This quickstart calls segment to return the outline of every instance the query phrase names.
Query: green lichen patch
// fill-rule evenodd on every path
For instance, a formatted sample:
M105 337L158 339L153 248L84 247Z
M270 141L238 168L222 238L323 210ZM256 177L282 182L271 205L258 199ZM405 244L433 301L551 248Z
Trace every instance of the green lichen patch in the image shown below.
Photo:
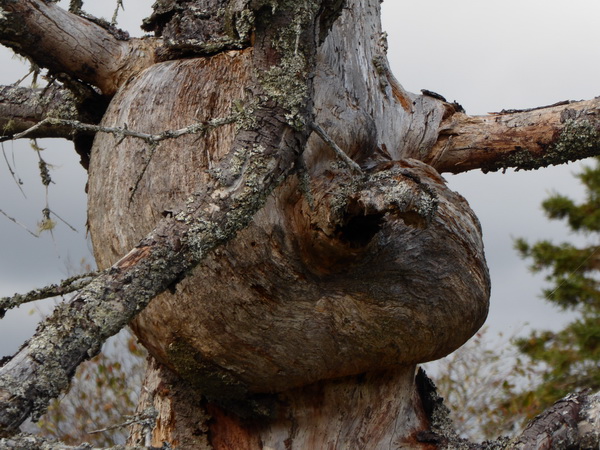
M517 149L500 160L481 169L485 172L501 170L505 171L508 167L517 170L533 170L552 165L557 165L600 154L600 135L597 126L585 119L581 120L569 119L564 122L564 127L553 143L547 147L545 152L538 154L522 148Z
M258 71L257 76L261 87L268 98L274 101L286 111L285 120L296 129L302 129L305 125L304 114L306 110L309 98L309 75L314 54L314 38L310 34L314 29L316 16L321 2L315 1L307 1L303 2L284 0L278 2L270 1L273 18L275 13L288 19L279 21L272 20L278 27L271 40L271 46L279 55L278 62L268 68Z

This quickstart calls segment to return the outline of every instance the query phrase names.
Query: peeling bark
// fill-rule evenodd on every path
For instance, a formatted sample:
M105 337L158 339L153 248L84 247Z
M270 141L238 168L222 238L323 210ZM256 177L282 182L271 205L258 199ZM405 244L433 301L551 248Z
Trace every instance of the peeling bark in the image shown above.
M511 168L529 170L568 162L596 155L600 153L600 98L588 101L570 102L522 111L503 112L485 116L468 116L461 113L453 114L440 124L438 140L424 160L441 172L458 173L475 169L486 171L504 170Z

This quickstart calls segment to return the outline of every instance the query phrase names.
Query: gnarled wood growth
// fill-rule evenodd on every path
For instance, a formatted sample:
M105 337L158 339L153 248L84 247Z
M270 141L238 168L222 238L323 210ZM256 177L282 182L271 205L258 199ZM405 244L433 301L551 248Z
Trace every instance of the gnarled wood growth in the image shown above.
M140 409L155 408L159 415L154 430L136 429L131 440L191 448L381 448L426 447L433 443L418 433L431 427L428 403L415 384L415 364L444 356L464 343L482 324L487 314L489 283L478 221L463 198L447 189L438 172L514 167L531 168L598 153L597 100L483 117L468 117L461 108L428 93L416 95L405 92L388 69L385 38L379 25L380 0L317 1L217 0L205 2L159 1L145 27L157 37L133 41L111 28L63 11L50 2L0 0L0 41L60 75L59 89L92 93L98 111L91 123L102 117L99 128L60 120L80 132L96 132L89 170L89 224L98 265L107 270L51 318L22 351L0 369L0 431L10 435L28 414L41 414L48 399L63 390L78 363L97 352L102 341L129 322L153 356ZM49 117L83 120L60 109L34 108L33 122ZM89 96L73 96L73 111L85 111ZM30 133L67 136L70 131L39 127ZM7 90L7 104L36 93ZM171 133L184 127L197 133ZM59 23L73 27L66 35ZM50 36L40 44L42 30Z

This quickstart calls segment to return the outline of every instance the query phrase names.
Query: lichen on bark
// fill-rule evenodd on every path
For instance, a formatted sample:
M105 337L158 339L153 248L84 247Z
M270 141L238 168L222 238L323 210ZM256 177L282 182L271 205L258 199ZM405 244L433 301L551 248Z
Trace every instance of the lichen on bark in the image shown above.
M585 119L567 119L554 142L546 146L545 152L536 154L526 149L517 147L514 151L488 165L481 168L484 172L500 170L504 171L509 168L515 168L515 170L534 170L552 165L558 165L595 155L600 152L600 134L597 126Z

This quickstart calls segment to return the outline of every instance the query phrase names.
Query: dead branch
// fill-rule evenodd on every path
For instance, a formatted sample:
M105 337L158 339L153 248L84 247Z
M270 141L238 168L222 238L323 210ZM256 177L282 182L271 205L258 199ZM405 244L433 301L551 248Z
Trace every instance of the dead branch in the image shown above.
M116 33L99 25L91 20L64 10L55 3L38 0L25 0L17 2L9 0L0 0L0 7L2 14L0 18L0 43L29 58L41 67L47 68L54 73L66 73L100 88L105 95L112 95L120 85L134 74L154 63L155 39L125 39L126 35Z
M600 393L582 392L568 395L543 412L530 422L521 434L511 439L503 436L491 441L485 441L478 444L470 442L460 437L456 433L449 417L449 411L438 394L435 386L421 368L416 377L417 386L427 414L431 422L430 431L420 432L417 438L420 442L437 445L435 448L477 450L496 450L500 449L515 450L540 449L596 449L600 444Z
M362 170L359 165L348 156L333 140L319 124L312 122L310 126L313 131L326 143L327 143L337 156L339 158L353 171L358 174L362 174Z
M89 284L93 278L97 276L98 272L90 272L83 274L74 276L64 280L58 284L54 284L41 288L33 290L25 294L16 294L11 297L6 297L0 298L0 319L3 318L7 310L17 307L23 304L38 300L45 299L68 294L79 290Z
M23 224L13 217L9 215L2 210L0 208L0 213L8 219L22 228L35 238L39 237L39 235L31 231L27 226Z
M36 135L40 129L55 127L69 129L73 132L79 132L95 134L99 132L111 134L120 139L127 137L131 137L141 139L149 143L157 143L164 140L171 139L175 139L183 135L201 133L217 127L233 123L238 119L239 115L234 114L228 117L212 119L204 122L199 122L177 130L166 130L160 133L154 134L143 133L139 131L131 130L125 127L109 127L85 123L75 120L66 119L51 117L47 117L35 125L19 133L4 137L0 137L0 142L14 139L29 138L33 135Z
M240 131L235 148L243 149L250 164L236 174L235 186L222 184L216 181L188 200L176 214L161 221L152 233L108 270L103 272L76 295L69 304L58 308L38 330L25 347L0 369L0 435L11 435L31 413L36 418L43 413L48 402L67 387L71 376L80 363L98 353L104 341L119 331L157 295L182 278L212 250L230 239L250 222L256 211L261 208L268 194L291 172L297 151L297 138L286 137L289 131L283 112L279 107L261 109L257 114L261 130L268 129L270 133L260 134L255 131ZM225 161L222 173L230 172Z
M140 413L132 416L124 416L125 421L123 423L112 425L108 427L101 429L89 431L86 433L91 434L96 434L116 429L124 428L129 426L133 424L140 424L150 429L155 426L156 421L158 414L155 408L149 407Z
M600 98L587 101L573 102L562 102L546 107L482 116L470 116L460 113L452 114L440 123L438 140L423 160L441 172L458 173L479 168L485 171L504 170L508 168L523 169L532 169L564 163L600 154Z
M598 448L600 444L600 392L593 394L583 392L581 393L571 394L555 403L552 407L542 413L529 423L521 435L511 441L509 448L519 450L534 448L574 448L587 449Z
M67 87L56 84L52 84L44 88L36 89L13 86L0 86L0 136L9 137L25 131L38 124L48 117L88 122L92 119L80 112L80 102ZM73 128L66 126L46 123L28 134L29 138L59 137L73 139Z

